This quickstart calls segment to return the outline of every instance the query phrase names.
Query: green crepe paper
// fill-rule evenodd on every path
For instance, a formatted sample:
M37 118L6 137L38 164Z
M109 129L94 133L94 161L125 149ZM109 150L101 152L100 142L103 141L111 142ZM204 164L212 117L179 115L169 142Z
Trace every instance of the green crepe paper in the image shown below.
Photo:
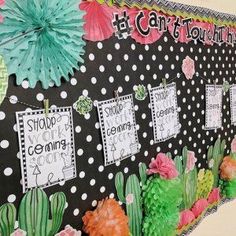
M0 106L3 101L6 95L7 90L8 86L8 74L6 66L2 56L0 54Z
M0 26L0 52L3 56L7 65L9 74L16 74L18 86L26 79L27 79L31 88L35 87L37 82L41 81L43 88L47 89L52 81L57 86L61 86L61 77L69 81L69 74L74 75L73 68L79 69L78 62L82 63L83 59L81 57L84 53L83 47L86 43L81 39L84 33L83 28L83 13L79 9L80 0L7 0L0 12L4 17L4 21Z
M143 230L144 236L170 236L175 235L175 231L179 220L179 210L178 208L181 203L181 194L182 196L181 187L181 182L179 178L174 179L170 180L162 179L156 176L152 177L148 179L146 184L143 188L143 194L144 212L145 214L143 226Z
M230 181L222 181L220 182L221 188L223 195L227 197L228 198L235 198L236 196L236 179L234 179Z

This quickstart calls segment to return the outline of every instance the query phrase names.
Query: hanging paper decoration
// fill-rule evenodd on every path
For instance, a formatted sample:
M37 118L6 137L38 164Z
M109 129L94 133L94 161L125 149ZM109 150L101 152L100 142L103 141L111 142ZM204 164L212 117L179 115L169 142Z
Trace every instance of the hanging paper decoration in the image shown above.
M79 69L78 63L84 62L81 57L84 53L83 47L85 44L82 39L83 33L83 14L78 8L78 0L70 0L72 1L60 0L51 1L45 0L34 0L30 1L26 0L19 1L15 0L7 0L1 11L5 19L3 24L0 24L0 53L3 55L8 67L9 74L16 74L17 84L20 85L24 80L28 80L31 88L35 87L39 80L45 90L49 87L51 81L57 86L61 86L61 77L68 81L69 79L69 74L74 75L73 68Z
M73 104L73 108L81 115L85 115L89 113L92 110L93 106L93 100L92 102L91 98L87 97L82 95L82 96L79 97L77 101Z
M224 81L223 86L223 92L227 93L229 91L230 87L230 85L228 81Z
M136 24L137 15L139 12L140 11L136 8L131 8L133 9L128 9L128 14L130 17L130 22L132 26L135 26L131 35L132 38L137 42L143 44L151 44L155 42L159 39L160 39L163 34L164 33L155 29L151 29L147 31L146 30L148 28L149 22L149 17L150 11L148 10L143 10L142 13L144 14L140 15L141 18L141 15L143 19L140 19L140 27L145 30L143 30L143 34L140 33L141 29L138 30L137 27L138 24Z
M106 199L99 202L97 207L94 211L90 211L86 212L84 218L83 216L84 227L84 231L91 236L95 236L102 235L106 236L111 235L116 235L129 236L128 219L118 202L113 199Z
M145 99L147 96L148 95L146 87L143 85L138 85L134 90L135 94L135 98L140 101L146 100Z
M114 32L114 28L112 27L112 23L113 13L117 11L119 11L114 7L110 7L105 3L101 4L96 1L97 0L94 0L90 1L85 1L81 2L80 7L80 9L86 12L84 16L85 23L84 26L85 33L84 37L86 40L95 41L101 41L110 38Z
M3 101L5 97L7 91L8 85L8 74L6 66L2 56L0 56L0 106Z
M186 79L190 80L192 79L194 74L195 74L195 64L194 60L189 57L190 56L186 56L184 60L183 61L182 66L182 70L186 78Z

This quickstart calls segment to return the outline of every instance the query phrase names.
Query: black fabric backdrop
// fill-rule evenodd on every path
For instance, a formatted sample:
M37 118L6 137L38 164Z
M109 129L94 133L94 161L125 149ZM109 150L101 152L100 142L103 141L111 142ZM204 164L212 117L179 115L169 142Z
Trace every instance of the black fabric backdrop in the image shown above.
M82 217L86 210L90 210L96 205L96 201L109 196L115 196L114 180L115 174L119 171L123 171L126 177L133 173L138 173L138 163L143 162L148 163L160 151L165 152L169 151L174 155L180 154L183 147L188 144L188 148L196 153L198 169L206 167L206 153L208 146L212 144L219 135L227 139L227 150L229 151L230 143L236 130L230 123L230 113L229 92L223 96L223 127L215 131L204 131L205 87L206 81L195 75L192 81L186 80L183 75L173 81L177 84L178 103L180 110L180 121L182 125L181 131L177 138L173 138L163 143L153 144L153 135L151 117L151 112L149 108L149 97L144 101L134 100L136 112L136 119L139 128L138 132L141 150L136 156L123 161L118 165L103 167L103 153L101 149L101 138L96 107L94 107L89 117L85 118L74 111L73 116L74 120L77 169L78 174L77 178L67 182L62 186L58 185L45 189L48 196L57 191L63 191L67 197L68 206L64 216L63 228L67 223L78 229L82 228ZM218 84L222 84L224 79L228 80L230 84L235 83L235 49L230 46L223 45L205 46L201 43L195 44L191 42L187 44L175 43L171 36L167 33L157 42L148 46L138 44L132 39L118 40L115 36L108 40L99 43L87 42L84 66L77 72L70 82L63 82L62 86L58 88L53 87L44 91L39 84L35 89L29 89L26 82L21 86L15 86L15 76L10 76L7 96L12 96L23 102L42 107L42 98L50 98L50 105L63 106L72 105L82 93L91 97L94 102L112 98L114 90L118 88L122 91L121 95L133 93L133 86L139 84L158 86L164 76L169 81L177 76L181 71L182 60L188 55L195 60L197 73L206 79L218 79ZM10 200L18 207L22 195L20 161L17 157L19 150L18 146L17 133L15 129L15 112L24 110L28 107L18 103L11 102L6 98L0 108L0 205ZM6 148L1 148L2 140L7 140L10 145Z

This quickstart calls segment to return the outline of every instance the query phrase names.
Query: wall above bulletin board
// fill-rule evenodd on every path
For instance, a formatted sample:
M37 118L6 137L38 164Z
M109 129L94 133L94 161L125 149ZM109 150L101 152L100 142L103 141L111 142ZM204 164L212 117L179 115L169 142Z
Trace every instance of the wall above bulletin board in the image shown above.
M164 1L100 1L56 0L50 1L0 0L0 187L0 236L21 235L39 236L65 235L162 236L185 235L193 230L205 216L217 210L218 206L236 197L236 141L235 136L236 110L235 105L236 95L235 84L236 62L235 58L236 28L236 16L216 12L212 10ZM32 219L26 218L30 211Z

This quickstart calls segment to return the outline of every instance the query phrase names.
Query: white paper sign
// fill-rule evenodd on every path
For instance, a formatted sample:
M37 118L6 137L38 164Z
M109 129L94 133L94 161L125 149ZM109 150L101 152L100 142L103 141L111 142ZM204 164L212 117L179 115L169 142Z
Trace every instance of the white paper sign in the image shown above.
M231 118L231 123L232 125L236 125L236 85L232 85L230 88L230 102Z
M137 131L136 126L135 113L134 108L133 99L132 95L126 95L118 98L118 100L114 99L98 102L98 112L101 130L101 131L105 161L105 166L109 165L129 157L139 152L139 144Z
M150 95L151 107L153 127L154 137L154 142L156 143L165 141L177 135L180 131L180 127L178 110L177 99L176 89L176 85L175 83L171 83L164 88L163 86L156 87L149 90Z
M23 186L23 192L35 187L45 188L76 177L76 168L74 146L74 138L73 127L72 110L71 106L49 110L48 116L45 115L44 110L36 110L29 112L25 111L16 113L18 132L19 143L21 162L21 166Z
M206 85L206 100L205 125L205 129L207 130L211 130L219 128L221 128L222 124L222 102L223 94L222 85Z

